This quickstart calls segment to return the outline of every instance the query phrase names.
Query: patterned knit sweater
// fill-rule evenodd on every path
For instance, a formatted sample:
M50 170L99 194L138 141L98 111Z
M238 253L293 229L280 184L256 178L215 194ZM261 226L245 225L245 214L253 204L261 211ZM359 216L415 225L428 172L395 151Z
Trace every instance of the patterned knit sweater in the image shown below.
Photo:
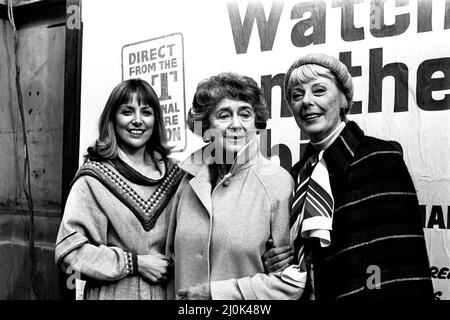
M322 300L347 298L350 299L433 299L433 292L429 269L429 265L416 192L413 183L403 159L400 145L395 142L388 142L365 135L355 122L349 122L339 136L325 152L324 157L328 167L335 206L330 247L323 248L312 240L308 246L314 267L314 277L315 299ZM313 152L313 147L309 144L302 159L290 171L295 180L302 165Z
M108 161L102 162L92 161L83 165L79 170L68 197L56 242L55 253L55 262L70 274L79 275L86 283L83 299L94 300L166 300L166 289L164 284L149 282L139 274L135 275L127 273L127 260L124 251L142 255L164 252L171 207L171 201L156 217L154 204L171 200L171 195L166 192L170 188L160 188L168 185L167 180L162 178L153 185L136 184L129 180ZM171 177L175 163L169 158L165 177ZM96 168L97 174L89 174ZM86 174L80 175L80 172L87 172ZM150 219L151 214L155 219Z

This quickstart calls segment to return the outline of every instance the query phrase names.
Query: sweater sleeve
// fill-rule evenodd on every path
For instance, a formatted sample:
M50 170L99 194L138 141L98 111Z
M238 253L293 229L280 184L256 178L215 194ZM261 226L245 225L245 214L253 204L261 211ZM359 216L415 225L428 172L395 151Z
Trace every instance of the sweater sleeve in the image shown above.
M300 298L305 287L306 275L296 275L292 276L292 273L278 272L269 274L262 273L258 273L252 276L245 277L238 279L232 279L216 281L211 281L211 294L213 300L295 300ZM278 181L281 184L277 186L269 186L272 205L271 230L271 235L276 246L282 246L290 244L289 235L290 203L291 192L293 185L292 179L286 173L285 178Z
M117 281L127 275L126 254L124 250L118 247L107 246L107 235L108 221L98 195L96 197L96 191L105 190L104 186L94 178L85 176L79 178L74 184L68 197L57 238L55 252L55 258L56 262L65 272L76 272L80 274L85 278L100 281Z

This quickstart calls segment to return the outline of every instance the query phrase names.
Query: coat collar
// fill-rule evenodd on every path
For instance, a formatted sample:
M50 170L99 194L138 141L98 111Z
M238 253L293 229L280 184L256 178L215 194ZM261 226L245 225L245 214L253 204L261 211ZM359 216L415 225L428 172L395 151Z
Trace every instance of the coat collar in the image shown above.
M344 128L338 137L324 153L324 158L327 164L330 174L339 171L346 171L352 161L364 135L364 133L355 122L349 121ZM311 144L309 143L301 160L296 168L301 167L310 156L317 152Z
M189 182L194 192L208 212L211 217L212 215L212 187L210 179L209 165L214 163L213 151L215 147L213 143L211 143L196 151L189 157L180 164L180 168L194 177ZM230 171L227 175L229 179L237 172L255 165L257 161L257 157L259 152L259 141L256 137L246 145L238 154L234 160Z
M197 176L206 170L207 171L209 165L215 163L214 152L220 150L215 150L215 146L213 142L192 153L186 160L184 160L179 166L185 171L194 176ZM233 162L229 173L232 175L239 171L255 165L257 161L257 157L259 152L259 140L255 136L244 148L240 150Z

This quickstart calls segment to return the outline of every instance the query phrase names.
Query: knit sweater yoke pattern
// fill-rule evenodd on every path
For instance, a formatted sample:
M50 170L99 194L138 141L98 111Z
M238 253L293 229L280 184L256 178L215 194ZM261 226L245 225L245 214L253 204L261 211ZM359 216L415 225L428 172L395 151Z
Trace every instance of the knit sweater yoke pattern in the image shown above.
M88 175L97 179L112 193L126 205L134 214L137 217L145 231L151 230L154 226L159 216L172 196L175 192L183 176L183 172L177 164L171 164L166 175L155 191L151 195L147 200L143 198L118 174L104 163L95 161L87 161L80 169L75 177L74 181L81 176Z

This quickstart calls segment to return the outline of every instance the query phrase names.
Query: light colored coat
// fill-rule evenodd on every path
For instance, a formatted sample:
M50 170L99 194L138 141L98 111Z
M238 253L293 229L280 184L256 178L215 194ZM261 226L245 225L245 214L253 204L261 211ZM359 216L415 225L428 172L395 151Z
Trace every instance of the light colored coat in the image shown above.
M209 282L211 286L211 293L214 300L229 299L233 300L248 299L298 299L303 290L298 286L282 280L279 274L265 274L262 256L266 250L265 243L271 237L277 246L289 245L289 206L293 183L292 179L284 169L263 157L259 151L257 141L250 146L250 159L243 164L239 155L231 171L232 175L227 186L223 179L212 189L208 165L213 159L207 155L203 158L206 148L199 150L179 166L188 173L183 179L175 196L169 229L168 254L173 254L175 262L175 295L178 290Z

